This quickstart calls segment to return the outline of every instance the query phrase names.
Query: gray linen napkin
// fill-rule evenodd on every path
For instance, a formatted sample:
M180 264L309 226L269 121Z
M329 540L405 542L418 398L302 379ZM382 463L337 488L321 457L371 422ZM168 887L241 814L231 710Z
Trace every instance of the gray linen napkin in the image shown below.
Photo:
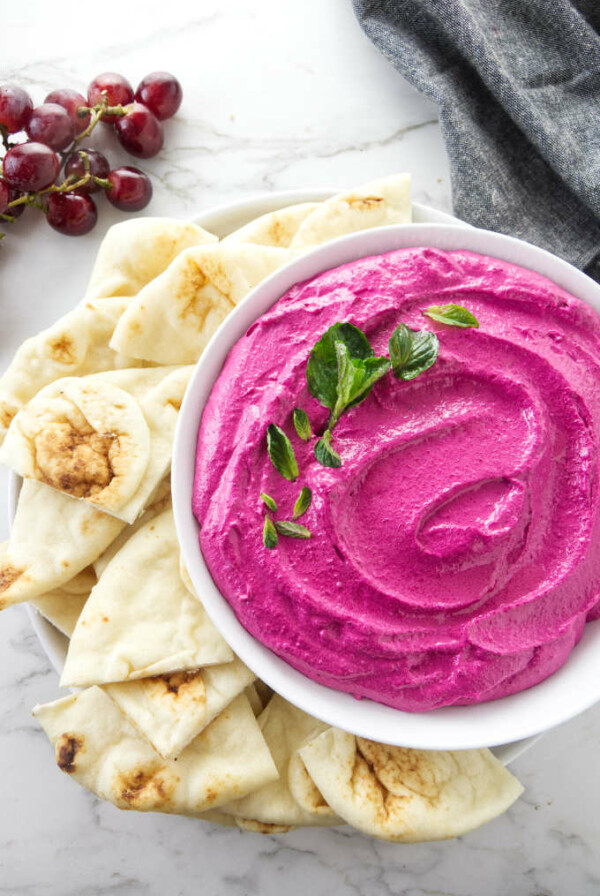
M600 176L600 0L372 0L353 0L355 12L367 35L405 78L439 105L441 126L450 161L455 214L476 226L514 235L554 252L600 280Z

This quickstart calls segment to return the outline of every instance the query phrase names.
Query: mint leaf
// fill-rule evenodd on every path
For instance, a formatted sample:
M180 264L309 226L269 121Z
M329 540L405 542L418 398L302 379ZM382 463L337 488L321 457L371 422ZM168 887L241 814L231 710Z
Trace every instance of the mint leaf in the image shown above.
M322 465L331 468L338 468L343 464L340 456L333 448L331 444L331 434L330 430L326 430L322 438L317 441L315 445L314 452L316 459Z
M349 408L358 404L366 398L376 381L386 374L391 366L389 359L384 357L369 357L365 359L354 359L350 357L347 346L341 342L335 342L335 349L338 372L337 397L334 407L330 416L329 429L333 429L342 413Z
M273 512L276 512L278 508L276 502L272 497L265 493L261 491L260 497L267 508Z
M299 472L293 448L289 439L285 433L276 424L269 424L267 431L267 446L269 455L275 469L288 481L295 481L298 477Z
M266 548L270 550L276 547L278 543L278 535L272 520L269 516L266 516L264 521L263 534L263 543Z
M479 322L472 313L462 306L455 304L447 304L445 305L433 305L424 310L422 314L427 316L436 321L446 325L464 328L479 328Z
M291 521L276 521L274 525L277 532L281 535L294 538L303 539L310 539L312 536L310 531L302 525Z
M312 501L312 490L308 487L303 487L293 509L293 520L297 519L307 511Z
M401 323L394 331L389 341L389 350L394 376L399 379L406 381L411 380L432 366L435 362L439 353L439 340L435 333L425 330L413 330Z
M293 418L294 426L299 437L304 441L309 441L313 435L308 417L305 411L299 408L295 408L293 412Z
M361 330L349 323L336 323L326 331L310 352L306 373L307 382L310 393L324 406L332 410L337 401L338 367L335 348L336 342L341 342L347 347L350 358L355 359L365 359L374 355L373 351L368 340Z

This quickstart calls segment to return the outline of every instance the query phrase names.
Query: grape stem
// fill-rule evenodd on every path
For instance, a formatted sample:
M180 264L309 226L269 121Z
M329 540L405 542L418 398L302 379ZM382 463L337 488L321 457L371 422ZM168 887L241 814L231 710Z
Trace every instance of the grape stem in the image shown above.
M6 128L4 125L0 125L0 134L5 150L7 151L11 148L11 144L8 139L8 133Z
M63 160L79 146L81 142L89 136L96 126L101 118L104 114L115 115L121 117L127 114L128 109L122 105L110 106L105 95L102 100L93 107L80 106L77 114L81 117L89 113L91 117L89 124L74 140L70 147L61 154Z
M50 193L63 193L72 192L87 184L91 179L103 187L107 184L110 188L112 185L108 181L101 178L94 177L88 172L78 180L73 181L72 177L67 179L60 185L53 184L46 188L35 193L26 193L9 203L7 209L23 204L37 207L44 211L44 205L36 198ZM1 215L3 219L12 221L15 219L9 216Z

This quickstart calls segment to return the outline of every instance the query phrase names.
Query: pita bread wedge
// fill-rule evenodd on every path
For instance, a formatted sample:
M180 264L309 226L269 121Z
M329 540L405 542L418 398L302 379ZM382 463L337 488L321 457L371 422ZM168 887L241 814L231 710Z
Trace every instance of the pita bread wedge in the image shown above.
M44 387L58 379L69 376L80 376L100 371L143 366L143 362L123 356L109 347L109 342L117 322L129 301L125 298L113 298L100 301L92 300L83 303L57 321L54 325L25 341L17 351L9 367L0 379L0 445L16 412Z
M301 224L311 212L317 209L319 203L313 202L307 202L294 205L260 216L227 236L223 241L224 244L231 242L242 242L287 249Z
M147 507L134 523L126 527L121 532L93 564L93 569L96 579L99 579L108 564L129 539L141 528L157 516L171 507L170 475L161 481L153 494Z
M103 689L95 687L46 705L36 707L33 711L53 745L58 767L87 789L120 808L180 814L201 814L274 779L277 771L246 698L241 694L188 747L176 760L164 760L135 729Z
M39 613L67 637L70 638L87 599L97 580L93 567L91 566L83 570L79 574L59 588L31 602Z
M223 809L239 819L245 819L253 823L282 826L313 825L338 825L342 821L332 812L327 813L307 811L296 802L289 788L288 775L290 760L295 751L326 729L327 725L305 713L275 694L264 711L259 717L258 721L279 773L279 779L268 784L240 800L227 804Z
M32 605L37 609L39 613L67 637L70 638L87 599L87 595L71 593L58 589L32 602Z
M160 364L190 364L197 361L211 336L233 307L258 283L287 261L289 256L286 250L250 244L232 242L227 244L189 249L179 255L164 273L143 289L131 303L115 329L111 344L115 351L126 351L137 358Z
M177 255L189 247L217 242L217 237L192 223L168 218L142 218L138 217L112 226L108 231L100 247L86 292L86 300L116 296L128 297L134 296L148 283L164 271Z
M291 756L288 768L288 785L293 798L300 808L313 817L328 819L330 824L343 824L342 820L335 813L327 803L311 778L299 753L295 751Z
M168 759L176 758L191 741L230 703L252 682L255 676L236 657L233 661L199 670L173 673L152 678L106 685L107 692L140 733L144 735L160 755Z
M30 401L15 417L0 452L0 460L24 477L41 481L74 497L86 499L100 510L118 512L136 491L147 468L150 450L150 433L139 405L129 394L115 386L101 381L84 378L65 378L52 383Z
M520 784L487 749L449 752L414 750L382 745L335 729L330 729L298 750L310 776L325 800L340 817L362 832L381 839L402 842L416 842L447 839L465 834L504 812L524 790Z
M168 510L149 522L127 541L106 567L90 596L74 630L61 680L61 686L83 686L141 679L177 672L181 672L232 661L233 653L209 619L200 602L187 591L179 576L179 551L172 511Z
M152 368L154 369L116 371L79 378L65 378L49 385L20 410L12 422L0 453L0 460L24 477L44 482L72 497L86 501L98 509L131 523L139 516L170 468L172 441L178 413L192 368Z
M243 830L254 833L258 833L268 835L289 833L294 828L291 826L269 824L252 820L236 817L235 822L238 827Z
M97 582L97 578L93 565L84 569L73 578L63 584L61 590L68 594L89 596L92 589Z
M291 250L305 250L346 234L387 225L407 223L411 222L411 179L409 174L398 174L392 176L371 181L357 188L342 192L320 204L300 225L290 244Z
M223 827L233 828L237 827L235 820L231 815L223 812L219 809L215 809L193 816L203 821Z
M19 602L38 598L62 586L95 561L125 526L124 522L97 510L85 502L77 502L60 492L40 482L25 479L19 496L16 514L9 541L0 545L0 610Z
M254 684L250 684L245 690L244 692L248 699L256 718L260 715L264 708Z

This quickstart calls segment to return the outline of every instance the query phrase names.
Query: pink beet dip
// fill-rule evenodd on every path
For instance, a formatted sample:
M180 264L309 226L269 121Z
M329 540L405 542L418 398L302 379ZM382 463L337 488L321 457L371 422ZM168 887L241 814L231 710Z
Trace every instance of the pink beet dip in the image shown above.
M211 575L245 629L299 671L321 684L410 712L495 699L535 685L563 665L587 622L600 614L600 520L598 496L598 442L600 430L600 319L589 306L530 270L469 252L418 248L353 261L293 287L247 331L231 351L204 410L199 431L193 509L201 527L200 546ZM334 430L334 444L344 460L340 469L325 468L314 458L314 442L300 441L291 422L294 407L306 410L314 433L323 432L329 412L308 393L305 374L309 352L321 335L335 322L350 322L364 331L377 354L388 354L387 339L401 321L414 329L435 329L441 343L437 363L410 383L383 376L363 403L344 414ZM279 504L275 519L289 519L302 485L312 488L312 505L300 521L313 533L310 541L280 537L276 550L266 550L261 539L265 509L259 494L266 491ZM274 469L266 451L266 428L276 422L291 439L301 473L291 484ZM431 304L463 304L478 318L480 329L459 329L436 324L420 312Z

